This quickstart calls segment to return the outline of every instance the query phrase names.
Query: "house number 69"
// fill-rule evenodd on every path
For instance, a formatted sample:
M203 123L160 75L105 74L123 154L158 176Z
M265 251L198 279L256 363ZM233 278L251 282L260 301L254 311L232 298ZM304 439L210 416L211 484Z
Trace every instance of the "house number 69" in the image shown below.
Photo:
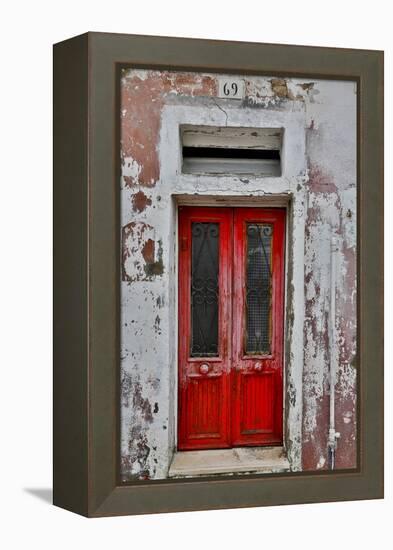
M227 96L232 95L236 96L238 91L238 86L235 81L231 83L229 89L229 84L226 82L225 82L223 90L225 95Z
M219 84L218 97L228 99L242 99L244 96L244 81L241 79L231 79L219 78Z

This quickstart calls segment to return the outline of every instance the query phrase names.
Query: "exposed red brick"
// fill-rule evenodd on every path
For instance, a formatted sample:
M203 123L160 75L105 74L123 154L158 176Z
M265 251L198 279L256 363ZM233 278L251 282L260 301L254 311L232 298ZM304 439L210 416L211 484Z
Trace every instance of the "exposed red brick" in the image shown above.
M357 464L356 417L357 417L356 406L356 387L354 391L343 395L339 392L336 392L336 420L335 425L336 429L340 434L337 444L335 463L336 468L341 469L345 468L347 469L356 468ZM339 376L336 388L340 388L340 384L346 384ZM350 422L346 423L343 418L350 412Z
M307 438L303 438L302 449L302 467L304 471L314 471L318 469L327 469L328 467L327 447L328 429L328 425L326 421L329 417L329 394L325 394L317 401L316 427L311 434L308 434ZM308 402L307 389L303 395L303 415L305 414ZM325 462L322 468L321 467L317 468L319 462L321 457L325 457Z
M155 244L153 240L152 239L148 239L144 245L141 251L146 264L150 264L154 262L154 254Z
M141 212L145 210L148 205L149 207L152 203L152 200L145 195L145 193L141 190L140 190L135 194L133 195L132 200L133 210L139 212Z

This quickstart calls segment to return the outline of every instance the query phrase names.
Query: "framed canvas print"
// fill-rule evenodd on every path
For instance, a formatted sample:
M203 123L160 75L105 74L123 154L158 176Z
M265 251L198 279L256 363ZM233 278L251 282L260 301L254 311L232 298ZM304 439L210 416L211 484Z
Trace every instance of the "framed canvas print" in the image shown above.
M383 266L383 56L382 52L91 33L54 45L54 503L86 516L99 516L373 498L383 496Z

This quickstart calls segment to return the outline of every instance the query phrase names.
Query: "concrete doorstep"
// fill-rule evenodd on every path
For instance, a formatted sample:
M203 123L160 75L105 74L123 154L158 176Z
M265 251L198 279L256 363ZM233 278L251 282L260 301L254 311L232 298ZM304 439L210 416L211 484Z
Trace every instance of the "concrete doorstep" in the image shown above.
M245 447L241 448L176 452L169 470L169 477L187 477L234 473L271 473L286 472L290 471L289 463L284 452L283 447L271 447L267 448L257 447Z

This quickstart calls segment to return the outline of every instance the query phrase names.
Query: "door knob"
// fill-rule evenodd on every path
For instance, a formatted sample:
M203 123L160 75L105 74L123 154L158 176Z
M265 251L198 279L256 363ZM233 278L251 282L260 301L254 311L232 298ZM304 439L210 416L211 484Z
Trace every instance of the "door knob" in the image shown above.
M254 370L258 372L260 372L262 369L262 363L260 362L256 362L254 366Z
M206 363L204 363L200 365L199 370L201 374L206 374L208 373L210 368L208 364Z

